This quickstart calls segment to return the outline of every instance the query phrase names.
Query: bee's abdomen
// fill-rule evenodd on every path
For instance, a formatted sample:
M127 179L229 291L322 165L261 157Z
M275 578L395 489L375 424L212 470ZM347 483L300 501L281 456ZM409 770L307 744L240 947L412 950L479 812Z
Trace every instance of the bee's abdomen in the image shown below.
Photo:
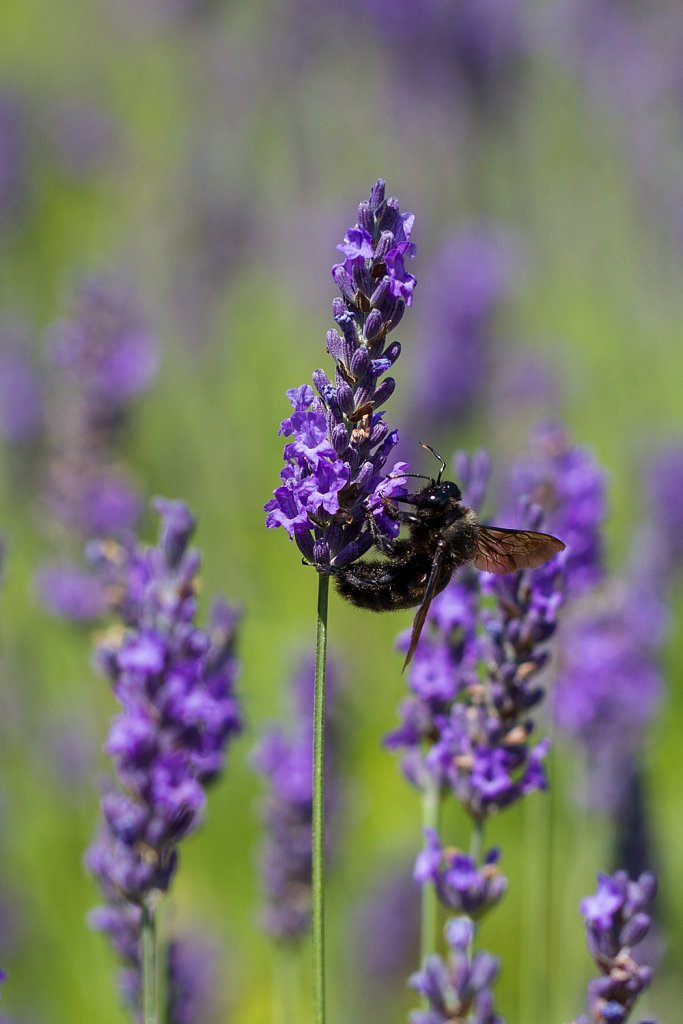
M403 561L398 565L388 562L372 561L355 563L337 575L335 579L337 590L340 596L359 607L377 611L396 610L414 608L422 602L432 563L427 556L417 555ZM450 578L452 570L448 567L437 591L443 589Z

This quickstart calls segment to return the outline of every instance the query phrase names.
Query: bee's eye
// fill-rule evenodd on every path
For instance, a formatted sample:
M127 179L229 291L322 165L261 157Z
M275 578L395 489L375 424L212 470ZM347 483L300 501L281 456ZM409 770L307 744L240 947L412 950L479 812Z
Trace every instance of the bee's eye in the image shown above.
M428 505L437 508L444 508L448 502L448 496L440 492L433 492L428 495Z

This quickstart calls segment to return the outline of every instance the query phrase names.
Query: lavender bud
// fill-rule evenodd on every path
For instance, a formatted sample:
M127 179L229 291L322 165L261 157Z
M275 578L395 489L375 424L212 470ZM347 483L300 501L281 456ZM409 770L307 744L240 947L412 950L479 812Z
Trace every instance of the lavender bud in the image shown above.
M338 387L337 392L337 399L339 408L342 415L348 417L353 413L355 405L355 401L353 392L350 386L343 381Z
M333 269L333 277L337 286L342 294L344 301L355 306L355 290L352 279L343 267L338 266Z
M386 302L390 295L391 287L391 282L389 276L385 275L381 279L375 289L370 298L370 304L373 309L377 309L381 312Z
M640 912L635 914L625 925L620 933L620 941L622 946L634 946L641 942L650 929L651 921L650 916L645 913Z
M368 315L365 324L364 334L368 342L372 342L378 338L384 331L384 321L381 313L378 309L373 308Z
M358 225L369 233L373 232L374 222L373 211L371 210L369 201L364 201L359 204L358 211Z
M327 331L326 340L326 347L328 352L336 362L342 360L344 352L344 345L343 340L339 334L334 328Z
M368 352L366 348L360 347L354 354L351 363L351 372L355 380L361 380L369 370L371 360Z
M395 389L396 383L395 379L391 377L386 377L376 390L373 398L373 402L376 407L383 405L391 396Z
M337 455L343 455L349 445L350 434L347 428L344 424L337 424L332 431L331 438L333 447Z

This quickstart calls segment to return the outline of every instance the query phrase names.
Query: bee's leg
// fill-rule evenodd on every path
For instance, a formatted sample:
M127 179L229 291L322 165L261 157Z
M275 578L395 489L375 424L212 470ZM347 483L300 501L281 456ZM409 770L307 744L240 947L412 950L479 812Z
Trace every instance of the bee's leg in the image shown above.
M405 511L402 509L396 509L398 521L402 524L407 525L414 525L419 523L420 521L419 515L416 513Z
M389 538L380 532L376 521L373 517L369 517L369 524L375 547L382 553L388 556L393 556L398 553L397 548L402 543L396 539ZM397 514L399 510L394 510Z

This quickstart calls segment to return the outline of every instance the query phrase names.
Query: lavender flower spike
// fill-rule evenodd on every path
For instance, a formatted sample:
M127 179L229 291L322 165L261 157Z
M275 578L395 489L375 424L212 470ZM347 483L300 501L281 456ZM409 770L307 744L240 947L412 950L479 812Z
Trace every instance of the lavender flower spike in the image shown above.
M496 848L487 852L482 867L478 868L475 859L455 849L442 849L437 833L431 829L426 829L426 848L418 855L414 874L415 880L422 884L433 881L441 903L453 911L476 919L500 901L507 888L507 881L499 872L497 866L499 852Z
M345 566L366 553L374 541L369 519L380 533L393 538L398 533L398 522L386 514L383 498L405 493L400 475L408 467L398 462L387 477L382 473L388 457L398 440L398 432L387 427L382 408L395 389L394 379L385 375L400 356L400 343L386 341L411 303L416 279L405 270L406 258L415 256L415 245L409 241L414 215L400 212L397 198L385 198L385 182L377 180L367 200L359 205L357 222L338 247L345 259L331 270L342 297L333 300L333 315L337 326L327 333L327 350L335 362L334 383L323 369L314 370L313 381L318 394L307 384L286 392L295 412L281 423L280 433L291 439L284 448L285 465L280 475L281 483L266 506L268 528L283 526L308 561L317 565Z
M581 909L586 925L588 949L602 976L590 982L588 989L589 1016L578 1017L575 1024L623 1024L628 1018L639 996L651 982L652 970L638 963L632 951L646 936L651 924L650 906L656 893L656 877L647 871L635 881L629 879L623 870L610 876L599 873L596 894L581 901Z
M314 674L315 666L313 659L305 658L291 683L292 723L288 734L276 726L270 727L264 734L254 753L254 766L268 781L270 789L263 811L263 819L267 835L262 857L263 884L267 903L262 918L264 928L276 941L294 943L310 931L311 920L312 820L313 798L312 751ZM326 755L326 810L329 814L335 796L330 793L329 778L330 756ZM331 735L328 697L326 712L326 745L329 751ZM331 664L328 668L328 686L334 694L334 675Z
M93 926L109 934L127 969L123 986L133 1006L138 999L140 960L138 940L143 914L151 899L168 890L178 866L178 842L199 826L204 811L206 786L215 780L223 768L228 743L241 730L241 718L234 691L237 668L234 649L237 614L220 601L215 604L209 629L197 626L196 576L201 559L189 546L195 523L185 504L158 498L154 504L162 522L159 542L156 547L102 545L89 551L115 600L123 626L103 638L97 650L98 661L111 680L113 691L123 710L113 721L106 747L114 762L116 779L102 798L103 821L97 839L86 855L87 866L99 880L107 903L90 918Z
M473 922L468 917L455 917L446 924L446 938L450 953L447 963L437 956L430 956L424 964L423 970L413 975L409 984L424 997L428 1006L427 1010L413 1012L410 1017L411 1024L454 1024L466 1021L470 1024L504 1024L503 1018L495 1013L491 988L499 969L499 961L486 951L471 952L475 929Z

